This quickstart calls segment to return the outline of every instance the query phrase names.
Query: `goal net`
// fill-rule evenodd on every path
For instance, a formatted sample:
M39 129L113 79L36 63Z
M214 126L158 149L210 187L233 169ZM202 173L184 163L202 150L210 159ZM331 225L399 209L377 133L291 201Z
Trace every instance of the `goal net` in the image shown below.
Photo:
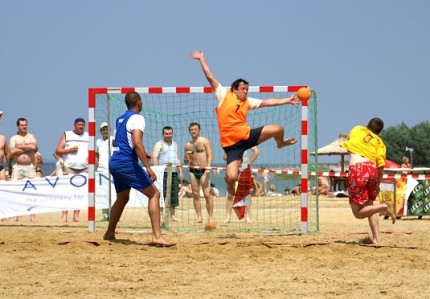
M257 146L260 154L252 166L252 173L262 186L262 190L251 189L251 201L249 217L239 220L233 211L230 223L224 223L226 216L226 194L224 152L220 144L215 109L217 102L210 87L136 87L132 88L89 88L89 133L90 137L89 166L89 230L93 231L97 228L105 228L107 224L106 217L107 211L116 199L115 189L108 173L98 171L96 163L97 139L101 139L100 127L103 122L109 123L109 135L114 136L115 120L127 110L124 99L127 92L136 91L141 95L144 109L141 113L145 118L146 126L143 138L143 142L148 153L152 154L155 143L162 139L162 129L166 126L173 127L173 139L178 145L179 156L182 161L184 178L177 187L169 174L163 181L164 166L152 167L158 177L156 184L161 193L160 206L163 207L162 228L170 231L181 232L203 231L208 218L205 199L201 193L200 201L203 219L201 223L196 222L195 200L182 190L176 210L176 216L182 221L172 221L168 214L171 199L169 193L162 190L179 190L190 182L189 164L184 163L185 145L191 138L188 129L190 123L197 122L201 127L200 134L211 141L213 156L213 163L209 170L211 182L219 193L213 193L214 213L217 230L236 232L242 231L266 233L297 233L318 231L318 199L308 191L316 184L316 175L308 175L317 164L316 157L308 154L316 150L317 132L317 109L315 91L309 101L304 101L297 107L289 105L250 110L247 121L251 128L272 124L282 125L285 129L285 136L297 138L297 144L278 149L273 138ZM138 191L132 189L129 201L118 225L118 232L146 232L151 230L147 206L148 199ZM288 97L302 86L250 86L248 96L261 99Z

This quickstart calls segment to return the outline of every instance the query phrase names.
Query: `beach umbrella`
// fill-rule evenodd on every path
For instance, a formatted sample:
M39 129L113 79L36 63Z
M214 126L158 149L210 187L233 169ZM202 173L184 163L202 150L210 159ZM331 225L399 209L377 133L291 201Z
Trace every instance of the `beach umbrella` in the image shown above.
M348 155L348 151L344 149L344 148L340 146L343 142L347 140L347 135L343 132L341 132L338 138L329 144L318 149L316 153L318 155L339 155L341 159L341 172L344 172L345 156L346 155ZM312 155L315 155L315 152L313 152Z

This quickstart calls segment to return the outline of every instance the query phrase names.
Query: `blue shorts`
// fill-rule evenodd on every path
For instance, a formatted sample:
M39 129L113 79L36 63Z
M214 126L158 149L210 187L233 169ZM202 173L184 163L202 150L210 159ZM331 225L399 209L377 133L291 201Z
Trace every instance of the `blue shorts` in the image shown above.
M260 137L263 127L261 127L257 128L251 129L249 138L246 140L242 140L233 145L226 147L223 148L227 156L227 165L234 161L238 160L242 161L244 152L248 149L249 149L257 145L258 145L258 141Z
M139 191L141 191L152 185L153 183L146 171L137 163L132 161L127 161L127 162L111 160L109 166L109 170L113 178L113 182L115 186L116 192L119 193L128 189L133 188Z

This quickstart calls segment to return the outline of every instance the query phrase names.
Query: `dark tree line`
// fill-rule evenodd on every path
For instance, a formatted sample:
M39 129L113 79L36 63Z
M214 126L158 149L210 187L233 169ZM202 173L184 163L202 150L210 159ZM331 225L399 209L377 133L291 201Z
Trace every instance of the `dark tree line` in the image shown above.
M381 134L381 137L386 145L387 149L387 159L391 160L401 165L403 156L410 158L411 151L407 151L405 147L412 148L413 167L430 167L430 121L424 121L410 128L407 125L403 123L397 126L385 128Z

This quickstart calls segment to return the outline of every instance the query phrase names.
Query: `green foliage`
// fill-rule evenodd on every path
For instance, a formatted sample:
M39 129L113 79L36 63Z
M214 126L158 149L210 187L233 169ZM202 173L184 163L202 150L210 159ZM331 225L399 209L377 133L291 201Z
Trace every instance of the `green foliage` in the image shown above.
M402 157L405 156L410 157L410 153L406 151L406 147L413 148L413 167L426 167L430 166L430 121L424 121L410 128L405 124L403 123L397 126L387 128L381 133L381 137L384 141L387 147L387 159L391 160L401 165Z

